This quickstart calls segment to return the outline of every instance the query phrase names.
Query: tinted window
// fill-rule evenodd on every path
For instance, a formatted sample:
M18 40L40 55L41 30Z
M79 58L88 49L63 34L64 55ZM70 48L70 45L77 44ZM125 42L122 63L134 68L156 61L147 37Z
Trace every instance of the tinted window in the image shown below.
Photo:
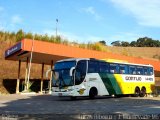
M136 74L136 66L129 66L129 74Z
M118 73L118 65L113 63L111 63L110 66L110 73Z
M149 74L149 70L148 67L144 67L144 75L148 75Z
M153 68L151 67L149 67L149 75L153 75Z
M99 71L103 73L109 73L109 64L104 62L100 62L99 65Z
M119 67L119 73L122 74L128 74L128 65L124 65L120 64Z
M95 61L88 61L88 73L98 73L99 71L99 62Z
M79 61L77 64L75 74L75 84L77 85L83 82L84 79L86 74L86 61L82 60L83 61Z
M75 66L76 62L77 61L65 61L63 62L57 62L54 66L55 71L56 70L61 69L70 69L70 68Z
M153 75L153 68L151 67L144 67L144 75Z
M136 71L137 75L143 75L143 67L139 66L137 66Z

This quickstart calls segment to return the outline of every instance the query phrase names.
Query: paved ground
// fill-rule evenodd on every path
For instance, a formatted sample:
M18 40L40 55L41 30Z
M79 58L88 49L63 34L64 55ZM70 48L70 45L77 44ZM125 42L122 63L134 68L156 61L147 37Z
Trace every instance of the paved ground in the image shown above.
M8 118L21 119L26 119L30 118L35 119L39 118L48 119L52 119L53 117L56 119L62 118L69 119L106 119L109 117L113 119L114 118L118 119L121 118L125 118L130 119L128 118L132 117L132 119L137 118L144 117L142 118L160 119L160 97L146 97L142 98L138 97L139 98L133 97L122 97L118 98L106 97L100 97L93 100L91 100L88 98L79 98L78 100L72 101L68 98L63 98L55 97L48 95L1 95L0 98L0 118L4 119Z

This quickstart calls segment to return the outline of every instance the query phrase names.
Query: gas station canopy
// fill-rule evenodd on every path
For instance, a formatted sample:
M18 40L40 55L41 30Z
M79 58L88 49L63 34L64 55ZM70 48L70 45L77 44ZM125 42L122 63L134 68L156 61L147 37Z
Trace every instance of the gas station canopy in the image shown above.
M5 51L5 58L6 60L19 61L18 74L17 78L16 93L20 93L19 92L20 74L21 62L26 62L26 66L25 89L26 91L28 89L27 85L30 84L26 81L29 81L29 76L27 79L27 76L29 69L28 65L31 54L32 52L32 63L42 64L41 82L41 86L40 90L42 93L43 85L43 79L44 79L43 75L44 69L44 65L51 65L51 68L55 62L62 59L69 58L87 58L106 59L113 59L125 61L133 63L142 64L149 64L153 65L155 73L155 76L159 78L160 76L160 61L146 59L134 57L125 56L108 52L102 52L93 50L83 49L78 47L72 46L47 42L35 40L28 39L24 39L9 48ZM51 92L51 80L50 78L49 85L49 89Z
M31 51L33 51L33 57L32 61L33 63L44 64L50 65L52 61L53 63L59 60L67 58L88 58L107 59L114 59L123 60L134 63L141 64L149 64L153 65L155 70L158 71L160 71L160 62L155 60L144 59L135 57L123 56L124 55L115 54L108 52L103 52L85 49L80 48L73 46L68 46L66 45L53 43L35 40L27 39L23 39L23 40L19 42L5 51L5 59L8 60L12 60L16 61L21 60L22 62L26 62L27 58L29 59L31 55Z

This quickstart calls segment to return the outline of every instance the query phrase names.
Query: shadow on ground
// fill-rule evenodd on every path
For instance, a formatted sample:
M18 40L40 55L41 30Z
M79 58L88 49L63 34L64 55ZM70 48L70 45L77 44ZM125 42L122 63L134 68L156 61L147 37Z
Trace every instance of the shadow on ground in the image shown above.
M52 119L56 120L61 119L67 120L76 119L98 119L102 117L107 119L109 117L113 119L132 117L133 118L138 117L140 116L144 118L145 117L149 119L160 119L160 98L151 98L145 97L145 98L123 97L116 98L108 97L97 97L96 99L92 100L91 100L87 97L79 97L78 100L73 100L75 101L70 100L70 98L66 97L56 97L48 95L17 95L13 94L15 95L6 95L0 96L0 114L2 119L8 118L29 119L35 120L38 119Z
M8 93L12 94L16 93L16 89L17 79L3 79L3 85L7 91ZM40 90L41 80L39 79L30 79L30 81L32 84L30 88L30 91L39 92ZM20 79L19 91L22 92L24 89L24 79ZM47 89L48 87L48 82L49 84L48 80L44 80L43 83L43 89Z

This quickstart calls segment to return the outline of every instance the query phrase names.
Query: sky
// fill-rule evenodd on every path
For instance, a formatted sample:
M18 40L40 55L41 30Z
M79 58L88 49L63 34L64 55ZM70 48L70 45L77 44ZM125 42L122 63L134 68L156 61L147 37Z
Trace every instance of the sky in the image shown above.
M58 35L70 41L75 41L81 43L94 42L104 40L109 45L114 41L129 41L127 42L135 41L141 37L150 37L157 40L160 40L160 0L0 0L0 30L12 32L16 32L20 29L22 29L26 32L29 32L41 34L56 35L56 25L57 27ZM55 20L58 19L58 22Z

